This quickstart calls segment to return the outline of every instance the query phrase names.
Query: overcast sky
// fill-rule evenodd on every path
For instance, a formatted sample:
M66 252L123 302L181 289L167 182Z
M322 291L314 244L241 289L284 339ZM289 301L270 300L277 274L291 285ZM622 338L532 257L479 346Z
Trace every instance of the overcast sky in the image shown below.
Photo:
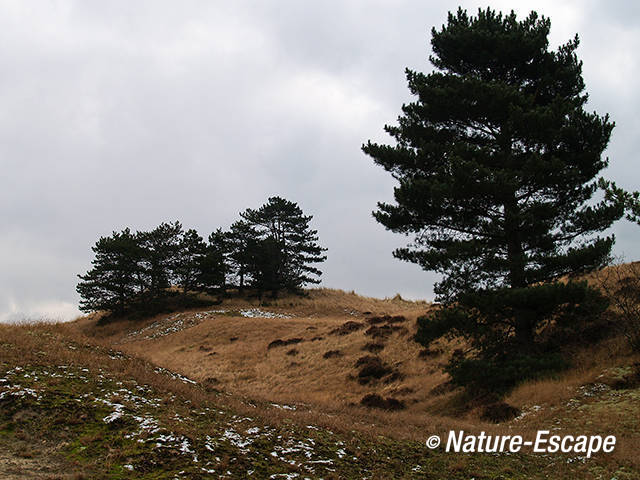
M94 241L121 228L149 229L164 221L178 220L205 236L218 227L227 228L246 207L259 207L269 196L279 195L296 202L310 215L329 256L323 268L323 285L381 297L399 294L412 298L432 298L434 275L392 258L392 249L406 244L407 238L386 231L370 217L378 201L391 201L394 180L359 149L366 140L389 141L382 126L395 122L403 102L410 101L403 69L430 70L430 29L445 23L447 11L456 9L459 3L428 1L190 1L0 1L0 321L42 316L65 319L77 316L76 275L89 269ZM607 154L612 161L606 175L628 189L639 190L640 110L640 2L610 1L493 1L490 6L507 12L517 3L520 17L534 9L552 19L552 48L579 34L590 110L610 114L616 125ZM618 240L615 253L631 260L640 258L640 227L622 222L615 229ZM462 3L472 14L487 2Z

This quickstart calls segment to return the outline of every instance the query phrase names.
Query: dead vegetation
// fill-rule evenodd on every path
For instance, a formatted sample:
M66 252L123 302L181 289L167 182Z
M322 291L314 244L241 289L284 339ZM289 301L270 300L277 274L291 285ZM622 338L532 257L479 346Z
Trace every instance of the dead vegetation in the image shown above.
M384 362L383 362L381 358L377 356L368 355L359 358L354 365L358 370L357 377L359 383L365 385L375 381L394 374L394 370Z
M143 335L130 335L157 323L166 330L170 330L170 324L163 315L142 321L120 321L115 329L113 325L97 326L91 320L83 319L70 326L95 341L139 355L167 368L185 373L197 380L214 377L220 382L215 388L235 393L285 403L294 402L320 404L323 408L342 409L351 404L358 404L363 395L369 392L348 377L358 375L353 366L367 344L373 354L386 347L378 340L372 341L365 331L370 325L366 319L378 317L382 319L376 326L415 328L415 318L431 308L426 302L411 302L399 299L391 300L367 299L356 295L325 290L312 290L307 298L280 299L268 305L257 306L251 301L243 303L237 298L216 306L216 311L205 314L196 310L184 312L180 318L188 328L146 339L150 330ZM402 341L390 343L388 359L402 363L403 386L418 392L413 400L417 410L423 390L418 387L424 377L436 365L427 365L416 359L419 348L407 335ZM399 374L376 381L378 393L386 395L389 388L396 388L400 378ZM247 318L238 313L249 308L283 316L274 318ZM200 316L197 323L189 324L185 320L189 316ZM342 299L351 308L337 307Z
M382 351L385 347L385 344L380 342L367 342L362 348L362 350L371 352L372 353L378 353Z
M374 408L391 411L397 410L401 410L405 408L405 406L403 402L392 397L388 397L384 398L377 394L368 394L363 397L360 402L363 406L370 408Z
M349 321L330 331L328 335L347 335L351 333L355 332L365 327L364 323L352 321Z
M596 272L593 277L598 288L602 291L612 304L611 312L616 315L616 325L620 333L625 336L634 351L640 352L640 261L631 263L619 265Z
M326 359L335 358L343 356L341 351L339 350L329 350L323 354L323 358Z
M485 406L482 411L481 419L494 423L500 423L511 420L521 414L521 411L517 408L510 405L505 402L496 402Z
M278 347L282 347L290 345L299 343L303 341L303 339L299 337L295 338L291 338L286 340L278 339L277 339L273 341L268 344L267 349L270 349Z
M516 423L530 428L549 428L580 393L585 385L604 384L613 392L635 392L635 374L632 365L640 360L631 350L623 336L612 337L589 349L572 351L574 368L553 378L522 384L504 398L504 403L515 410L495 405L489 412L486 405L469 406L441 368L456 348L464 348L462 341L438 342L426 349L412 341L416 318L432 308L427 304L393 300L371 301L346 293L338 293L338 299L332 299L330 291L312 292L308 298L282 299L260 309L287 316L280 318L248 318L227 314L211 315L184 329L151 339L131 338L128 334L163 319L157 317L140 322L122 320L116 325L96 326L95 319L84 319L63 328L79 342L99 342L106 348L116 348L204 383L208 392L226 392L233 399L246 398L259 405L263 402L310 406L286 413L297 421L382 433L400 438L424 439L424 425L464 425L465 430L503 428ZM602 426L603 431L620 422L619 412L602 407L594 424ZM640 441L636 430L619 431L624 444ZM230 311L237 311L250 305L235 299L219 307ZM578 417L568 416L562 420L563 429L580 425ZM388 398L400 401L403 409L389 408ZM627 447L621 447L619 453L626 462L632 458L624 455ZM339 300L351 302L349 308L339 307ZM638 401L633 399L635 411L640 413ZM277 347L294 346L286 351ZM274 345L267 349L269 338ZM364 397L375 395L364 403Z
M94 321L82 320L69 326L107 345L112 345L198 380L214 376L219 382L216 388L235 394L283 403L313 404L324 409L341 410L347 405L359 404L360 398L369 393L376 393L384 398L400 388L407 394L406 412L461 415L474 419L481 417L481 412L472 409L465 412L456 406L454 400L459 393L448 381L448 376L442 370L452 352L464 346L457 341L449 343L439 342L426 349L411 340L416 327L415 320L431 308L430 304L400 300L383 300L367 299L351 294L320 289L311 291L308 297L282 298L260 309L286 318L245 318L230 313L251 307L256 308L255 304L235 299L216 307L228 313L205 316L197 324L165 336L149 339L127 336L131 330L138 330L163 319L156 317L141 323L121 321L116 329L109 325L97 328ZM517 389L504 401L517 407L522 406L529 398L519 398ZM354 367L364 351L381 360ZM549 380L551 386L562 382L566 375ZM580 374L576 385L589 376ZM348 308L340 307L340 301L345 301ZM270 341L265 350L265 339L275 339ZM280 353L280 349L296 345ZM233 343L227 339L238 337Z
M369 327L365 332L365 335L369 336L375 339L379 338L384 339L390 337L393 332L392 327L388 325L378 326L373 326Z
M376 316L368 318L367 321L370 325L375 325L383 323L391 324L404 322L407 320L405 316L399 315L392 316L388 315L382 316Z

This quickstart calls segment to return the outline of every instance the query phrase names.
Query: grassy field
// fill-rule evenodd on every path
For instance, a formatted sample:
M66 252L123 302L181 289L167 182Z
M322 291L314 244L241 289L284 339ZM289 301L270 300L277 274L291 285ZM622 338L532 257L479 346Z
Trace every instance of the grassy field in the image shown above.
M412 340L416 317L433 307L425 302L369 299L345 292L314 289L307 298L287 298L266 304L236 299L210 309L161 315L142 321L122 321L99 327L96 315L69 324L0 326L0 478L260 478L388 479L392 478L459 479L640 479L640 382L635 383L638 357L631 354L621 338L613 337L593 349L573 352L575 368L557 378L522 385L505 400L522 411L517 418L496 425L482 420L482 407L467 403L461 392L440 387L447 381L440 368L458 344L439 344L426 352ZM463 454L427 449L425 439L434 433L444 438L449 430L493 434L519 434L531 439L540 428L564 434L615 434L619 440L614 452L587 459L575 454ZM393 411L361 406L362 397L373 393L397 400L404 408ZM381 377L359 374L375 356Z

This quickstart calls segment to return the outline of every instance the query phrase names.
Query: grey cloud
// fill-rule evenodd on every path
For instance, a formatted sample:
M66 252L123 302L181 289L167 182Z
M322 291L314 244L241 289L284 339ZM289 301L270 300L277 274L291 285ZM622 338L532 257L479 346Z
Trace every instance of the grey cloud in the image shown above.
M122 1L8 2L0 4L0 156L3 174L0 180L0 319L25 314L71 315L69 305L76 305L75 276L89 268L91 246L98 237L127 226L136 229L150 228L163 221L176 219L206 235L218 226L227 227L242 209L259 206L269 195L279 194L297 202L313 217L322 243L329 247L329 259L324 265L324 285L380 296L431 297L434 275L393 259L391 251L409 240L386 231L370 217L377 202L391 200L394 181L360 152L360 145L369 139L387 141L382 125L395 122L402 103L410 100L404 76L404 67L429 71L429 30L444 23L449 2L379 1L289 2ZM617 124L610 150L612 178L627 188L638 189L640 172L635 163L638 99L633 80L623 78L611 69L621 68L628 76L638 72L637 10L621 3L620 11L603 3L520 2L520 15L534 7L552 18L554 41L565 41L579 31L591 107L611 114ZM638 255L635 225L622 225L616 229L620 250L630 258ZM462 2L472 12L484 4ZM509 11L511 4L497 2L496 7Z

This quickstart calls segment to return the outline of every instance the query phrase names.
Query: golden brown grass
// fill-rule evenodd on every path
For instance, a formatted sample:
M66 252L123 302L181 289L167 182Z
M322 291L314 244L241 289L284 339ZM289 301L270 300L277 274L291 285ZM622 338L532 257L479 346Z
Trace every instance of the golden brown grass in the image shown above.
M313 288L305 291L305 296L288 295L284 297L273 299L265 297L261 300L254 298L232 298L224 301L224 307L228 308L254 306L258 307L262 305L269 308L282 309L297 316L312 315L344 315L350 312L371 312L375 314L382 314L390 312L405 311L419 312L429 308L431 304L424 300L413 301L404 299L399 295L389 298L381 299L359 295L353 291L347 292L342 290L326 288Z
M326 412L352 414L361 409L357 404L365 394L374 393L403 400L407 408L402 412L377 412L376 419L389 419L389 424L402 423L405 431L424 424L424 416L461 412L451 403L458 393L434 394L431 390L449 379L442 369L453 349L460 347L460 342L436 344L432 349L443 353L423 358L418 357L422 347L412 340L416 327L416 318L434 307L426 302L410 302L398 298L379 300L335 290L315 289L306 297L288 297L269 302L268 306L261 306L258 300L233 299L216 308L231 310L257 306L266 311L291 314L294 318L246 318L239 316L214 315L187 329L154 339L128 338L127 334L171 315L161 315L143 322L123 321L97 328L94 319L84 319L68 326L95 339L200 381L215 379L217 389L265 402L307 404ZM506 398L510 404L520 407L542 404L553 406L560 404L572 396L578 386L593 380L603 369L627 359L622 340L614 340L599 347L576 353L574 369L556 378L523 384ZM400 378L386 384L383 380L362 386L353 377L358 373L354 365L359 357L372 353L362 350L370 342L382 342L385 348L376 355L401 374ZM365 334L371 315L405 315L406 321L396 324L407 328L384 339L374 339ZM348 321L362 322L366 327L347 335L333 335L329 332ZM303 338L302 342L286 347L268 348L270 341ZM469 410L461 421L477 422L479 411ZM339 351L339 356L323 358L327 351ZM296 355L287 354L295 349Z
M269 306L258 307L264 310L292 315L292 319L230 317L222 314L206 319L191 328L155 339L133 340L126 337L126 333L142 328L168 315L161 315L143 322L118 322L98 328L94 319L80 321L73 325L77 330L123 350L201 381L214 377L220 388L233 393L281 403L312 403L335 409L357 404L364 395L373 392L405 400L409 411L423 411L431 389L447 379L440 369L445 356L423 359L418 357L421 347L410 339L416 330L416 318L431 308L429 303L405 301L399 298L380 300L328 289L311 290L308 297L290 297L270 302ZM377 382L373 385L361 385L350 377L357 373L354 365L357 359L369 353L362 348L373 341L384 343L385 347L378 355L404 377L391 383ZM370 315L404 315L407 321L397 323L402 328L386 339L375 339L365 334ZM346 336L329 333L348 321L363 323L365 327ZM258 305L234 298L219 307L229 310ZM303 338L302 342L290 347L267 348L271 341ZM336 358L324 358L324 354L332 349L341 353ZM296 355L286 354L293 349Z
M0 325L0 343L1 361L9 365L65 365L89 369L92 373L102 370L124 381L133 380L142 385L148 385L161 395L175 395L197 407L208 401L241 414L264 419L271 424L279 424L294 421L303 425L314 425L345 433L355 430L373 436L384 435L399 438L423 440L426 424L430 431L445 431L452 428L474 429L471 423L427 414L423 412L386 412L382 417L380 412L356 406L351 407L334 403L335 407L321 408L311 404L298 404L296 411L273 407L271 398L260 398L260 395L224 394L209 391L201 385L193 385L155 372L156 365L136 356L112 357L114 351L99 345L85 343L86 337L68 324L34 324L18 326ZM189 424L175 424L174 430L178 433L189 435ZM170 409L163 415L168 422L174 414Z
M21 344L20 351L29 351L26 361L77 363L96 369L107 365L124 378L132 378L162 391L175 391L196 404L212 399L237 411L268 418L270 422L294 421L303 424L312 424L343 432L358 430L369 434L423 440L427 433L443 433L450 429L504 433L514 432L533 437L536 429L553 427L562 415L565 429L580 426L580 420L565 412L567 402L576 396L578 387L597 381L604 370L640 361L640 357L631 353L621 337L612 338L597 346L574 351L574 368L554 378L523 384L507 395L506 402L529 411L534 405L542 408L519 421L495 426L478 420L479 410L472 410L453 418L444 414L460 411L455 404L459 391L436 396L431 390L448 379L441 369L451 352L461 344L441 342L433 347L443 353L422 358L418 355L422 347L410 339L416 330L416 318L434 307L425 302L410 302L396 298L381 300L333 290L316 289L306 297L280 298L265 305L256 300L234 299L214 308L232 311L242 308L255 307L271 312L291 314L292 318L245 318L241 316L213 315L184 330L154 339L146 339L128 334L172 315L166 314L142 321L123 320L103 326L96 326L97 316L84 318L70 324L27 327L0 327L3 356L8 345ZM401 373L401 377L389 383L382 381L362 386L353 377L357 372L354 364L362 355L372 355L362 349L369 342L382 342L386 346L377 354L386 363ZM395 332L385 339L373 339L365 334L370 316L405 315L406 321L396 324L407 328ZM405 401L406 410L396 412L376 411L359 406L360 398L371 392ZM612 432L622 423L620 409L597 409L597 419L590 419L590 431L601 434ZM229 394L210 393L201 387L170 380L153 372L154 365L162 366L202 382L215 378L214 387ZM638 433L620 431L623 439L615 455L616 459L638 463L632 447L638 440ZM96 344L121 350L133 356L124 361L112 359L84 345ZM367 326L345 336L329 333L348 321L363 322ZM302 337L301 343L268 349L269 342ZM270 403L297 404L297 411L273 408ZM340 356L324 358L325 352L339 350ZM192 318L199 310L184 313L182 318ZM67 344L71 341L79 347L72 351ZM297 355L286 354L293 349Z
M607 369L623 364L632 364L640 359L640 355L632 353L622 337L614 337L590 348L581 350L576 352L573 359L573 368L552 378L527 382L517 387L507 396L506 401L514 405L523 406L539 405L556 406L565 402L575 395L575 391L579 386L598 381L598 377Z

